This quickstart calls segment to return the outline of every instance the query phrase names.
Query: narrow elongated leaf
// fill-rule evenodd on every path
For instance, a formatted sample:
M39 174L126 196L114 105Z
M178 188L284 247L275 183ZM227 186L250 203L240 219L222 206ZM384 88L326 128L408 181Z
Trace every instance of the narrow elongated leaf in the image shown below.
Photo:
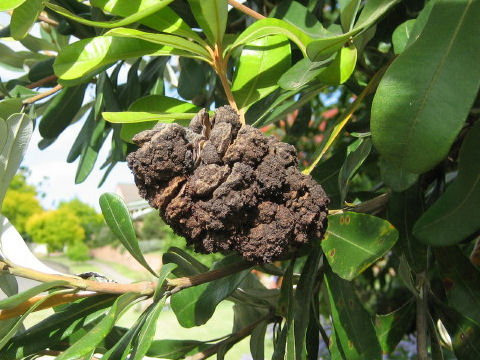
M317 244L313 246L312 251L308 257L302 270L301 274L295 293L294 331L295 335L295 359L306 359L306 336L309 319L313 316L310 312L311 308L310 305L312 301L314 283L315 283L317 276L316 276L322 255L321 247Z
M267 327L267 322L262 322L253 330L251 335L250 342L250 351L252 355L253 359L260 360L264 360L265 346L265 338Z
M391 64L380 83L372 105L371 128L373 141L379 152L391 162L411 172L422 173L432 168L445 157L463 125L480 86L480 69L474 65L474 59L480 57L480 34L477 24L477 15L480 11L480 3L476 1L441 1L435 2L428 21L419 39L410 46ZM459 71L455 69L471 69L471 71Z
M308 58L304 58L298 62L284 73L278 81L278 85L282 88L288 90L297 90L308 83L313 80L321 73L325 70L328 65L332 62L332 59L329 59L317 62L311 62Z
M8 332L1 337L0 341L0 349L2 349L11 338L18 332L26 318L33 312L43 303L57 293L51 293L39 300L34 304L17 319L14 324L11 324Z
M116 320L128 307L132 305L133 301L141 295L134 293L125 293L118 298L104 317L88 333L76 342L64 352L56 358L59 360L75 360L88 353L98 345L107 335L113 327Z
M460 150L459 159L458 177L447 189L445 193L429 208L415 224L413 231L414 235L423 243L435 246L445 246L458 243L476 231L480 228L480 219L477 212L480 201L480 164L478 160L480 155L480 148L478 144L480 140L480 123L476 123L470 130L465 139Z
M328 226L326 235L322 242L322 248L332 269L336 274L345 279L350 280L357 276L387 252L395 243L398 237L398 231L388 222L380 218L366 214L350 212L328 216Z
M12 296L18 293L18 283L15 276L14 276L10 274L3 274L1 275L0 276L0 288L5 294L8 297ZM1 232L0 237L4 234L2 233Z
M91 137L83 144L82 151L80 155L80 160L78 164L77 171L75 177L75 183L77 184L82 183L86 179L93 169L97 159L100 150L111 128L106 129L105 122L102 118L100 121L95 122L95 121L91 124L92 128L91 133Z
M158 319L166 301L165 296L161 299L157 300L158 302L154 304L150 311L146 317L145 322L142 326L137 337L134 340L134 347L130 358L133 360L142 360L148 351L154 337Z
M4 197L11 180L15 174L22 160L25 153L33 131L33 124L31 119L25 114L12 114L6 121L0 118L0 129L3 130L0 134L0 209L3 202Z
M131 142L134 135L144 130L150 129L159 122L175 122L187 125L189 121L200 109L196 105L173 98L161 95L150 95L139 99L132 104L129 109L130 118L119 113L105 113L103 114L107 121L127 120L128 122L123 122L120 136L124 141ZM150 120L139 122L129 122L134 119L142 119L142 117ZM192 112L192 115L187 114Z
M172 263L177 265L178 267L171 271L178 277L195 275L204 272L208 271L208 267L201 263L197 259L181 249L176 247L170 247L167 252L164 253L162 257L162 263L165 264Z
M247 269L211 282L192 287L185 289L178 293L174 294L171 298L171 306L181 326L189 328L195 326L201 325L205 323L210 319L219 303L226 298L238 287L241 282L249 273L251 269ZM214 269L218 269L225 266L230 265L239 261L238 256L230 256L223 259L215 265Z
M370 138L359 138L355 142L348 146L347 151L347 156L340 170L339 174L338 181L341 197L341 203L343 204L348 191L348 185L349 181L357 171L362 164L366 159L370 153L371 147L371 142Z
M290 44L284 36L271 36L262 38L251 43L246 44L243 48L238 67L232 85L232 92L239 108L246 110L250 105L266 96L272 92L278 87L277 82L280 77L290 66Z
M342 27L344 32L348 32L352 29L356 16L360 6L360 0L339 0L340 10L340 18Z
M111 193L105 193L101 195L99 200L101 209L106 222L112 231L118 238L125 247L132 255L136 260L155 276L158 276L148 264L143 256L138 243L132 221L127 208L124 202L117 194Z
M13 11L10 25L10 29L11 35L14 39L19 40L24 38L27 34L37 19L44 7L46 0L30 0L24 2Z
M23 4L26 0L3 0L0 4L0 11L5 11L12 10L19 6Z
M178 35L193 39L203 44L203 40L194 32L190 28L173 10L166 6L150 15L139 20L138 22L158 31L170 34ZM143 0L135 2L119 0L91 0L90 3L94 6L100 8L104 11L126 18L138 12L142 12L147 9L151 9L153 5L158 5L158 0Z
M157 358L177 360L183 359L188 356L202 351L206 349L212 345L201 341L189 340L170 340L154 340L151 345L146 355Z
M81 155L82 151L86 144L90 141L93 131L95 127L95 119L94 112L93 108L87 116L84 124L78 134L67 156L67 162L70 163L74 161Z
M377 339L373 325L370 316L367 311L363 308L354 291L351 284L347 281L342 279L329 270L325 273L325 280L327 287L334 327L346 359L351 360L378 360L382 359L381 347Z
M218 44L222 44L223 37L226 27L228 15L228 11L227 2L223 0L188 0L190 7L195 18L205 34L211 45Z
M53 63L55 59L52 57L53 58L47 60L36 63L32 66L28 74L28 79L33 82L35 82L47 77L53 75Z
M55 74L59 77L61 82L66 82L70 80L80 79L101 68L109 65L119 60L146 55L159 56L177 55L198 57L189 53L169 47L134 38L117 37L109 36L99 36L94 38L81 40L65 47L55 60L54 67Z
M296 44L306 56L306 48L311 40L310 36L298 28L285 21L271 18L267 18L258 21L247 27L230 46L225 49L225 52L230 51L239 46L244 44L251 43L261 38L272 35L283 35Z
M127 111L125 112L103 112L102 115L106 121L113 123L135 123L152 122L152 121L168 123L175 122L178 120L184 120L183 125L193 118L194 114L186 113L161 113L147 112Z
M76 15L63 7L52 3L47 3L46 6L50 9L65 17L85 25L104 28L114 28L128 25L141 20L148 16L149 16L165 7L174 0L161 0L152 3L151 5L141 10L140 9L128 16L122 19L108 22L102 21L94 21L86 19Z
M0 358L7 360L13 360L34 354L49 347L55 346L61 342L66 343L73 339L79 334L85 335L85 330L89 330L93 324L97 323L100 317L105 314L105 308L111 306L114 301L115 297L108 295L99 295L80 300L74 303L67 305L54 314L28 329L24 332L13 337L5 347L0 350Z
M354 26L354 29L365 29L371 26L376 22L391 9L391 8L401 1L399 0L368 0L365 5L361 12L359 17Z
M128 28L116 28L109 31L104 35L108 36L130 38L134 38L150 42L156 44L169 46L175 49L182 50L197 55L207 61L211 60L211 56L205 48L191 41L178 36L163 34L156 34Z
M72 121L75 115L81 108L87 84L83 84L76 86L63 89L48 106L42 116L39 126L39 131L42 136L50 139L58 137L68 126Z
M386 353L390 353L395 350L398 344L409 330L414 322L415 308L415 301L409 301L396 310L388 314L382 315L376 315L375 320L375 330L383 352Z
M67 285L69 283L66 281L52 281L54 282L49 282L38 285L27 290L23 292L12 296L2 300L0 300L0 309L10 309L15 307L23 303L34 296L51 289Z
M435 257L440 267L443 282L449 305L462 314L468 317L480 325L480 273L471 263L467 257L463 255L461 251L456 245L452 247L444 247L435 249Z
M153 298L154 302L157 302L162 301L161 300L164 295L167 283L167 278L173 271L177 266L176 264L163 264L162 267L159 272L157 283L157 287L154 294Z

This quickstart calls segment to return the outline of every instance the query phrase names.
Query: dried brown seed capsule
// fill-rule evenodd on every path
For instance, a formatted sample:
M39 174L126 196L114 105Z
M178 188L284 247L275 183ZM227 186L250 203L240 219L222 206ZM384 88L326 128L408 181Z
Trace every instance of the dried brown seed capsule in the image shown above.
M153 129L137 134L133 140L141 148L127 156L128 164L135 176L135 181L143 197L148 200L151 206L160 210L161 217L180 235L184 236L189 244L193 244L196 251L204 253L233 250L241 254L245 259L259 263L269 262L311 240L323 237L327 226L328 198L321 186L310 177L302 174L297 169L298 161L295 148L272 137L266 137L258 130L248 125L242 127L237 113L231 107L225 106L216 110L212 121L205 110L200 111L186 128L173 124L159 124Z

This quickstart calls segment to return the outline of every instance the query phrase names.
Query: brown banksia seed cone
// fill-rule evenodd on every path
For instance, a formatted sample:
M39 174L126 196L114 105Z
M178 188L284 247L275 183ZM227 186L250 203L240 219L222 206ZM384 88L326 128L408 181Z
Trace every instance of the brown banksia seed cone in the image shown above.
M186 238L187 242L194 245L196 251L204 253L236 251L247 260L259 263L270 262L310 240L321 239L326 231L329 200L322 187L309 176L303 174L297 169L298 161L294 146L279 141L274 136L266 137L259 130L247 125L242 127L237 114L229 105L216 109L214 117L210 120L207 111L201 110L192 120L188 128L175 124L158 124L151 130L143 131L132 139L141 148L127 156L128 164L135 176L135 181L140 193L154 208L159 209L162 219L171 226L176 233Z

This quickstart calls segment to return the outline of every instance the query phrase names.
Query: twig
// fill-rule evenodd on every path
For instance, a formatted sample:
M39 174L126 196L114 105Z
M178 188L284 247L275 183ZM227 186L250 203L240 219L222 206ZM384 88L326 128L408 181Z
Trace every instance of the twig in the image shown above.
M416 318L417 340L417 350L418 360L428 360L428 343L427 326L428 328L427 319L427 314L428 310L427 305L427 282L426 273L425 271L421 273L418 273L416 277L417 285L420 291L416 301Z
M273 318L272 314L267 314L256 321L245 327L236 332L226 339L201 352L195 354L191 356L186 358L186 360L201 360L206 359L211 356L218 352L223 346L233 343L233 344L237 343L250 334L256 327L256 326L262 322Z
M53 26L59 26L59 22L58 22L43 15L39 15L41 16L38 16L38 21L44 22L49 24Z
M266 17L258 13L246 6L240 3L239 3L235 0L228 0L228 3L235 8L249 16L250 16L258 20L260 20L266 18Z
M51 95L57 92L63 88L63 86L59 84L56 85L56 86L51 89L39 94L29 98L25 99L23 102L24 105L31 104L35 102Z
M42 282L49 282L61 280L69 283L64 287L80 290L91 291L91 294L60 294L53 296L38 308L38 310L55 306L74 301L82 297L95 295L99 293L114 294L122 294L128 292L132 292L147 296L153 296L158 283L150 281L144 281L136 283L127 284L107 283L83 279L78 276L50 274L45 273L6 262L0 262L4 271L12 275L39 281ZM196 275L167 280L167 287L166 295L169 296L182 290L190 287L213 281L249 268L253 265L244 261L241 261L228 266ZM42 299L45 296L40 295L34 297L14 308L0 312L0 320L23 314L34 303Z
M32 89L37 87L41 87L46 84L52 82L59 80L57 79L59 78L55 75L52 75L48 76L35 82L29 83L31 84L26 85L26 88Z

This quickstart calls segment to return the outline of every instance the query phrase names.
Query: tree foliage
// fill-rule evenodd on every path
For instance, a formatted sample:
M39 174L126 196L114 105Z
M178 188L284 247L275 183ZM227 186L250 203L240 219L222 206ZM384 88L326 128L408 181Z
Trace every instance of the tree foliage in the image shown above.
M34 242L47 244L48 250L51 251L62 251L65 246L71 246L84 240L85 236L85 232L81 225L77 216L71 211L64 209L57 210L52 210L36 214L29 218L26 225L26 230Z
M246 0L243 7L233 0L39 1L8 0L0 4L0 11L12 11L9 26L0 30L0 35L21 42L27 50L15 52L4 40L0 44L0 65L26 72L16 78L1 82L0 123L0 202L20 162L32 132L32 119L37 119L41 149L50 146L72 124L79 121L83 124L67 155L67 162L77 161L76 183L82 183L94 169L100 149L109 141L110 154L100 168L107 174L137 148L131 138L159 123L187 124L201 108L212 110L228 104L239 113L240 120L295 146L301 169L324 187L330 199L329 225L324 239L309 239L309 243L272 264L249 264L233 253L220 255L221 260L211 267L177 246L163 253L163 266L157 275L145 260L126 206L113 194L103 194L100 201L106 222L133 257L157 276L157 281L125 285L84 281L65 277L69 288L90 290L99 293L56 308L56 313L23 333L16 332L25 317L14 318L18 326L1 325L0 359L24 358L46 350L62 352L58 359L88 358L92 354L103 353L103 359L141 359L145 355L161 358L223 358L233 345L248 335L254 359L263 359L267 325L274 323L274 359L318 359L319 344L324 342L332 359L381 360L383 353L394 358L401 338L415 336L418 359L476 359L480 353L479 298L480 221L476 211L480 202L478 148L480 137L479 109L480 1L471 0L402 1L398 0ZM235 302L232 333L219 340L154 340L154 331L167 296L181 326L194 327L207 322L221 300ZM54 238L73 217L69 211L60 210L35 216L28 224L46 239L51 237L51 249L62 247L66 239ZM154 300L128 330L114 324L117 318L144 295ZM280 289L267 289L252 273L260 273L281 277ZM5 299L0 308L14 307L38 293L30 291ZM6 262L3 270L35 279L50 279ZM53 300L66 284L46 282ZM202 151L204 142L199 141L192 153ZM49 231L40 229L50 221ZM209 138L205 123L204 140Z

